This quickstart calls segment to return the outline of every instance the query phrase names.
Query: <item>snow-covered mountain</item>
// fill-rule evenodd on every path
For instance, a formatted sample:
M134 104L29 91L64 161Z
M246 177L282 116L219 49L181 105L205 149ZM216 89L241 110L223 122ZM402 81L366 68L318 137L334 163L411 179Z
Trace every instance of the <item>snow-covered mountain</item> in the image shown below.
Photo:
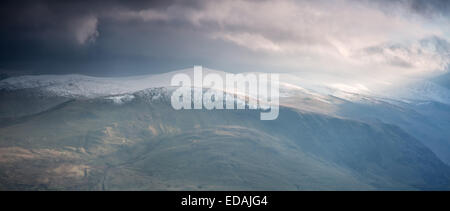
M150 88L165 87L169 87L172 76L179 73L183 73L193 77L193 68L180 70L161 74L156 74L126 77L96 77L81 75L43 75L21 76L8 78L0 81L0 90L6 90L11 91L25 89L37 89L57 96L94 98L104 96L127 94ZM447 88L428 80L417 80L404 87L396 87L391 91L383 93L372 93L362 84L354 84L350 85L341 83L312 85L306 80L302 81L300 77L286 73L280 74L280 92L281 97L288 97L293 92L302 92L321 100L326 100L330 96L341 98L352 101L364 98L382 98L394 100L421 101L435 101L448 104L450 101L450 92ZM203 68L203 75L213 73L225 76L226 72Z
M47 170L20 168L19 172L10 173L15 177L40 175L52 181L65 181L70 170L81 172L80 187L109 189L134 187L132 183L117 184L117 180L107 178L132 176L145 184L145 188L169 188L155 183L166 184L171 175L178 174L198 187L205 185L196 183L199 173L214 168L218 178L224 178L219 184L231 185L228 179L237 176L243 179L238 185L251 188L270 183L288 190L336 185L334 189L353 189L364 188L387 189L446 189L450 171L450 144L448 140L450 124L450 105L444 103L447 90L436 83L425 89L415 88L424 95L413 94L413 98L392 92L374 93L363 85L338 83L315 84L291 74L280 74L280 117L274 121L259 121L259 113L254 110L224 110L218 111L196 110L174 111L169 102L171 93L176 87L169 87L172 76L178 72L193 76L193 68L168 73L128 77L105 78L76 75L21 76L0 80L0 151L0 160L22 159L26 157L37 157L23 162L42 162ZM73 160L67 160L63 167L57 167L53 157L38 157L50 154L41 150L47 150L65 160L69 154ZM179 168L186 159L193 163L204 161L211 165L207 168L201 166L185 169ZM261 165L268 172L253 185L248 186L247 175L260 175ZM5 178L0 175L0 185L9 188L24 181ZM221 75L226 73L204 68L202 74L215 73ZM67 168L71 169L50 174L53 168ZM0 162L0 170L9 168ZM209 185L218 183L205 178ZM219 173L224 168L231 168L226 173ZM60 182L70 189L70 182ZM407 92L414 87L402 87ZM75 161L84 164L73 167ZM266 162L268 152L272 160ZM41 180L29 185L41 184ZM180 187L191 188L180 183ZM249 165L248 160L257 162Z
M46 75L13 77L0 81L0 89L12 91L12 90L29 89L39 89L55 95L63 96L84 97L92 98L102 96L115 95L119 94L130 93L149 88L158 87L164 87L169 85L171 74L160 74L156 75L148 75L129 77L112 77L108 78L87 76L83 75Z

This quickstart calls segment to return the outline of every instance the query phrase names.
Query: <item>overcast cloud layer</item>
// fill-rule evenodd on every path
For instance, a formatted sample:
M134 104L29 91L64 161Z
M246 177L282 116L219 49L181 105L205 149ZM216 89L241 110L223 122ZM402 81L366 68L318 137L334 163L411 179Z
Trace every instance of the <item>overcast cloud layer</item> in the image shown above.
M67 1L35 1L7 2L1 7L0 68L5 71L25 71L37 73L80 73L92 75L128 75L163 72L189 67L196 64L231 72L260 71L302 73L313 73L358 78L370 78L382 76L390 78L441 73L448 71L450 46L450 2L443 0L354 1L348 0L324 1L294 1L288 0L256 1L107 1L91 1L87 2Z

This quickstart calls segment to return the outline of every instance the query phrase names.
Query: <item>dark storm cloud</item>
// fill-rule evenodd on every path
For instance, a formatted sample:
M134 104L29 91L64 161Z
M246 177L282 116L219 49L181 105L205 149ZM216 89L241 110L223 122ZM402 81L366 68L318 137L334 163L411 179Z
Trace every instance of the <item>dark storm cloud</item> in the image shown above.
M398 8L400 7L407 10L408 12L418 14L424 17L429 18L443 17L450 18L450 1L446 0L376 0L374 1L368 1L368 3L374 3L378 4L381 8L386 9L391 12L398 12Z
M36 39L71 39L70 35L73 33L73 26L89 17L100 19L112 16L116 13L125 10L133 10L131 11L145 10L150 8L157 9L163 9L178 2L174 0L144 1L116 1L118 0L104 1L97 0L89 1L78 1L74 0L70 1L32 0L25 0L23 1L2 1L0 9L0 23L2 34L8 34L14 37ZM182 1L185 3L190 2L194 3L194 1Z
M409 6L413 10L423 15L431 17L436 15L449 16L450 16L450 1L446 0L412 0Z
M289 64L298 62L300 57L308 59L311 55L303 55L311 52L316 53L323 57L323 52L330 53L348 54L349 49L361 47L359 43L375 42L380 37L388 37L388 33L373 37L371 35L405 25L404 21L391 25L384 25L388 19L371 10L365 13L354 7L351 0L333 1L232 1L203 1L199 0L121 1L117 0L105 1L62 1L27 0L23 1L3 1L0 10L0 70L31 71L38 73L80 73L97 75L102 74L133 74L172 70L198 64L218 68L235 67L248 68L255 71L268 66L264 61ZM449 1L427 0L401 0L391 1L381 0L376 2L380 8L401 8L411 13L415 13L424 17L449 16ZM324 19L319 15L330 11L329 19ZM355 40L354 47L349 41Z
M150 8L163 9L176 1L166 1L168 0L154 1L58 1L26 0L24 1L2 1L0 9L0 68L4 70L13 69L24 69L36 72L77 72L77 68L87 68L88 64L97 63L97 68L101 68L101 63L107 63L106 59L112 56L105 52L101 52L101 46L93 45L102 34L99 30L101 22L118 12L124 10L141 10Z

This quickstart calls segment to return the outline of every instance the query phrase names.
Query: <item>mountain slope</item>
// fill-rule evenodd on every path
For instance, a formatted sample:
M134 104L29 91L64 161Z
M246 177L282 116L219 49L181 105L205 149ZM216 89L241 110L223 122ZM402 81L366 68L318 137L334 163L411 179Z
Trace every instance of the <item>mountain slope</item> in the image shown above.
M259 111L243 110L191 110L173 111L169 101L170 91L163 89L138 91L128 101L118 104L104 97L71 101L35 115L21 118L0 128L0 188L5 189L54 189L115 190L145 189L149 190L172 189L195 190L209 189L218 190L286 190L409 189L448 189L450 185L450 169L422 144L395 126L376 123L370 124L313 113L306 113L283 107L276 121L259 121ZM166 93L157 97L147 93Z

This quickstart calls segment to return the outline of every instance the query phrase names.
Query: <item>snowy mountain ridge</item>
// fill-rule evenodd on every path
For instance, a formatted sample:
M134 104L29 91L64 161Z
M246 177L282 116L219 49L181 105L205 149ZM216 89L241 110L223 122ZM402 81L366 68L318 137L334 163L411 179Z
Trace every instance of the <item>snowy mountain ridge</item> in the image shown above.
M67 75L51 75L21 76L8 78L0 81L0 90L11 91L25 89L38 89L55 96L90 98L114 96L129 94L151 88L166 87L170 87L170 81L173 75L180 73L188 74L193 79L193 68L180 70L166 73L125 77L97 77L73 74ZM376 99L393 100L408 103L412 101L433 101L450 104L450 92L447 88L433 82L425 80L421 81L417 81L411 85L396 88L389 92L381 93L373 93L364 86L359 84L352 86L345 84L328 84L312 86L306 81L294 81L297 77L286 73L280 75L280 98L286 98L291 96L295 93L303 93L318 100L326 102L330 96L352 101L366 101L371 99L376 101ZM203 68L203 75L214 73L223 76L228 73L226 72Z

